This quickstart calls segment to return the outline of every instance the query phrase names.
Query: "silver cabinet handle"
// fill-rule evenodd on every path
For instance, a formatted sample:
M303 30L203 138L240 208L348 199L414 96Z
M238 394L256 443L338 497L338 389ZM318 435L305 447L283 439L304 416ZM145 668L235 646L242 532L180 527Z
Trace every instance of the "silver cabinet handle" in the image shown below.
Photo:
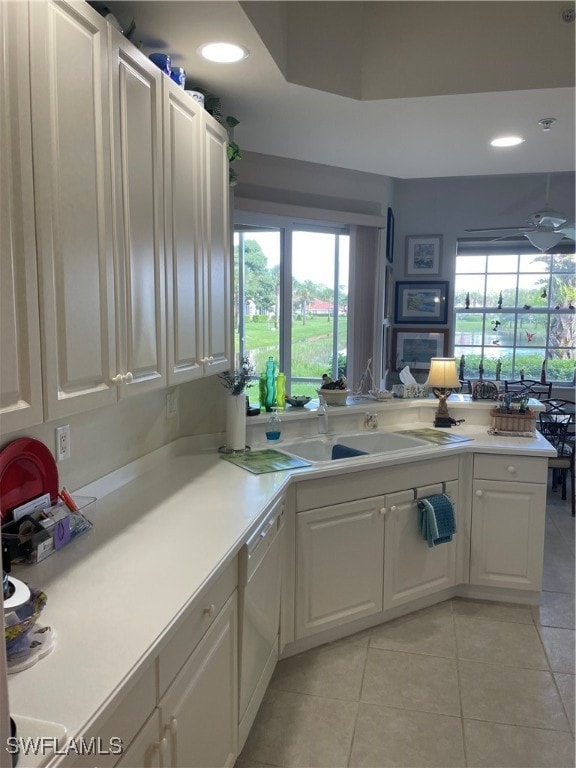
M210 604L210 605L204 608L203 611L204 614L210 617L213 617L215 613L215 606L214 604Z
M385 516L387 512L388 511L386 507L382 507L379 511L381 515Z
M133 380L133 375L131 372L127 372L123 377L124 384L125 383L131 383Z
M476 492L476 496L480 498L481 497L483 496L483 491L481 490L477 490Z
M170 723L169 727L171 735L176 735L178 730L178 721L176 717L172 716L170 719Z
M516 470L515 466L511 465L507 467L507 471L511 474L513 474L517 471Z
M123 379L123 378L122 374L118 374L113 377L112 376L112 381L114 384L118 384L122 383Z

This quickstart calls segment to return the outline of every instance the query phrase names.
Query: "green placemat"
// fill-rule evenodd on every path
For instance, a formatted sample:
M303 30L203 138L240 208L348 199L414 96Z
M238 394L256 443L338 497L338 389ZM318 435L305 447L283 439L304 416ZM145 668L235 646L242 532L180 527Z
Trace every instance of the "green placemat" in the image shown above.
M221 458L253 473L258 474L311 466L311 463L294 457L289 456L273 449L265 449L239 454L223 454Z
M464 442L471 441L473 438L452 433L445 432L431 428L419 428L399 431L398 433L420 438L439 445L446 445Z

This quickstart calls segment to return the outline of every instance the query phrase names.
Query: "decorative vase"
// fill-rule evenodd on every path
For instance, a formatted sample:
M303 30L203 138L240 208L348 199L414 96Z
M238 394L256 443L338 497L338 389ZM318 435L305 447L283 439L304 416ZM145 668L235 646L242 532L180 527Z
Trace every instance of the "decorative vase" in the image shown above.
M237 395L231 394L227 397L226 406L226 447L230 450L237 451L244 450L246 446L246 397L245 392Z

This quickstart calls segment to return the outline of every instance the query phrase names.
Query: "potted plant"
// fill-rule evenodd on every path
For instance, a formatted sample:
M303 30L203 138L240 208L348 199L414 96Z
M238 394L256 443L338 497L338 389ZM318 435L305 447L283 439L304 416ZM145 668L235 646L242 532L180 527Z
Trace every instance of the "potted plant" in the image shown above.
M226 371L219 375L221 382L230 391L226 403L226 449L231 452L244 451L246 447L246 417L247 403L245 390L252 386L251 378L255 369L248 356L243 356L237 369Z

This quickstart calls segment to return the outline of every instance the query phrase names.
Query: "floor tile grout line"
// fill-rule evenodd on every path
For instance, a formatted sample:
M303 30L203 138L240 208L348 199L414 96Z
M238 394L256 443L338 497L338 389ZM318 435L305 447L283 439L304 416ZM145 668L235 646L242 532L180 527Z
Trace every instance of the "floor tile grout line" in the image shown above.
M362 693L368 658L368 654L370 647L370 635L369 635L367 644L365 648L365 652L364 665L361 678L355 718L350 742L346 764L346 767L349 768L352 756L352 754L360 710L362 698Z
M460 726L463 752L464 756L464 766L469 766L468 753L465 733L463 709L460 671L459 658L459 648L457 628L456 617L458 615L454 610L454 604L452 604L453 627L456 659L456 670L458 693L460 716Z

